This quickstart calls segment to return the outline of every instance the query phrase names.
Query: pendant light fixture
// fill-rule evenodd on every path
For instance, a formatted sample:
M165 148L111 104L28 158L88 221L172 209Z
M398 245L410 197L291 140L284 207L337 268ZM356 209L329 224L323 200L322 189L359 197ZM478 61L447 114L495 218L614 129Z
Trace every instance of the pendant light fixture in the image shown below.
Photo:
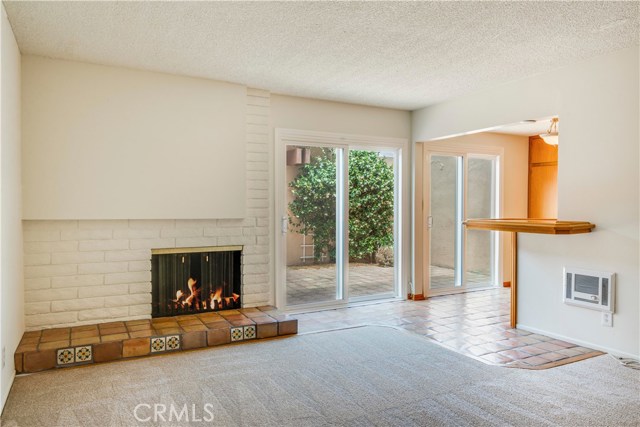
M551 123L549 128L547 132L539 135L544 141L545 143L550 145L557 146L558 144L558 133L557 126L559 119L555 117L551 119Z

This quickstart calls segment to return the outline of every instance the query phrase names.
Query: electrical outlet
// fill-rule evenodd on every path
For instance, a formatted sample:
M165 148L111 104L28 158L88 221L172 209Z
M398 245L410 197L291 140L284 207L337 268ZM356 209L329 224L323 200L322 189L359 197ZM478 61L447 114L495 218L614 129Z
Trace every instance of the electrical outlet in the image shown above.
M612 313L607 312L603 312L602 315L601 322L602 326L608 327L612 327L613 326Z

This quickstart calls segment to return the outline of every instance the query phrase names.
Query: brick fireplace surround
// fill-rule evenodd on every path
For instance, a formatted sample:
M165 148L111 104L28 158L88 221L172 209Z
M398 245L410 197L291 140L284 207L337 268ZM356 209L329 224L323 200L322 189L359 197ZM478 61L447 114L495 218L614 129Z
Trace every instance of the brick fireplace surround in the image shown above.
M247 89L246 141L247 215L241 219L111 220L68 220L24 221L25 297L26 330L31 331L50 328L69 327L110 322L149 319L151 315L151 249L164 248L227 246L243 246L242 302L244 308L270 304L272 298L269 250L270 246L269 191L268 187L270 150L269 116L270 94L261 90Z

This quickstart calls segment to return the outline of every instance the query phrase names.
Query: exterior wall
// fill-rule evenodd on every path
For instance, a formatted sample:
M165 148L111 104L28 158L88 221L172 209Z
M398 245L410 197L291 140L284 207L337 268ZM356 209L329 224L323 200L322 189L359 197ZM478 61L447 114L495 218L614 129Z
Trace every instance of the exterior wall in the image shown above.
M262 90L247 89L246 141L247 215L244 219L108 220L36 220L24 221L26 324L28 329L102 322L123 319L149 318L151 311L151 248L166 248L235 245L244 245L243 260L243 301L245 306L256 306L271 303L273 282L270 273L270 230L269 197L270 130L268 125L270 94Z

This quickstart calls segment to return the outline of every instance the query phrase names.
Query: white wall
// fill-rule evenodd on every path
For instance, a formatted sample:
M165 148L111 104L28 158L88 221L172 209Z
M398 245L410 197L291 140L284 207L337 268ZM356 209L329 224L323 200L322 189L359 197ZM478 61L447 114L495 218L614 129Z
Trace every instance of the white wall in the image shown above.
M411 134L411 114L407 111L372 107L311 99L272 94L271 99L271 121L274 128L285 128L302 130L388 137L409 138Z
M20 73L20 54L3 6L0 15L1 48L0 67L0 95L1 99L0 112L0 180L1 189L0 204L0 347L5 358L0 377L0 408L4 405L15 375L13 355L24 331L24 290L22 272L23 257L22 252L21 193L21 159L20 92L21 88Z
M245 144L246 90L243 86L215 81L30 56L22 58L23 96L23 146L26 166L23 171L25 219L155 219L240 218L245 216Z
M559 115L561 126L558 179L559 219L588 220L598 225L594 233L571 236L552 236L521 233L519 237L519 284L518 325L522 327L622 354L639 356L639 191L639 119L638 48L632 48L584 61L567 67L446 102L413 112L413 136L415 141L422 141L515 122L525 119ZM601 327L599 312L562 304L562 266L569 266L617 272L617 294L613 328Z
M269 151L269 92L246 88L244 97L247 111L241 130L246 129L246 148L242 168L247 177L247 189L239 194L246 195L246 214L244 218L210 219L116 220L24 220L24 265L26 305L25 315L27 330L142 318L149 318L151 313L151 248L197 247L243 245L243 277L242 300L245 307L272 303L273 281L270 275L270 230L268 177ZM30 167L29 159L25 158L24 168ZM92 177L89 172L85 178L89 181Z

